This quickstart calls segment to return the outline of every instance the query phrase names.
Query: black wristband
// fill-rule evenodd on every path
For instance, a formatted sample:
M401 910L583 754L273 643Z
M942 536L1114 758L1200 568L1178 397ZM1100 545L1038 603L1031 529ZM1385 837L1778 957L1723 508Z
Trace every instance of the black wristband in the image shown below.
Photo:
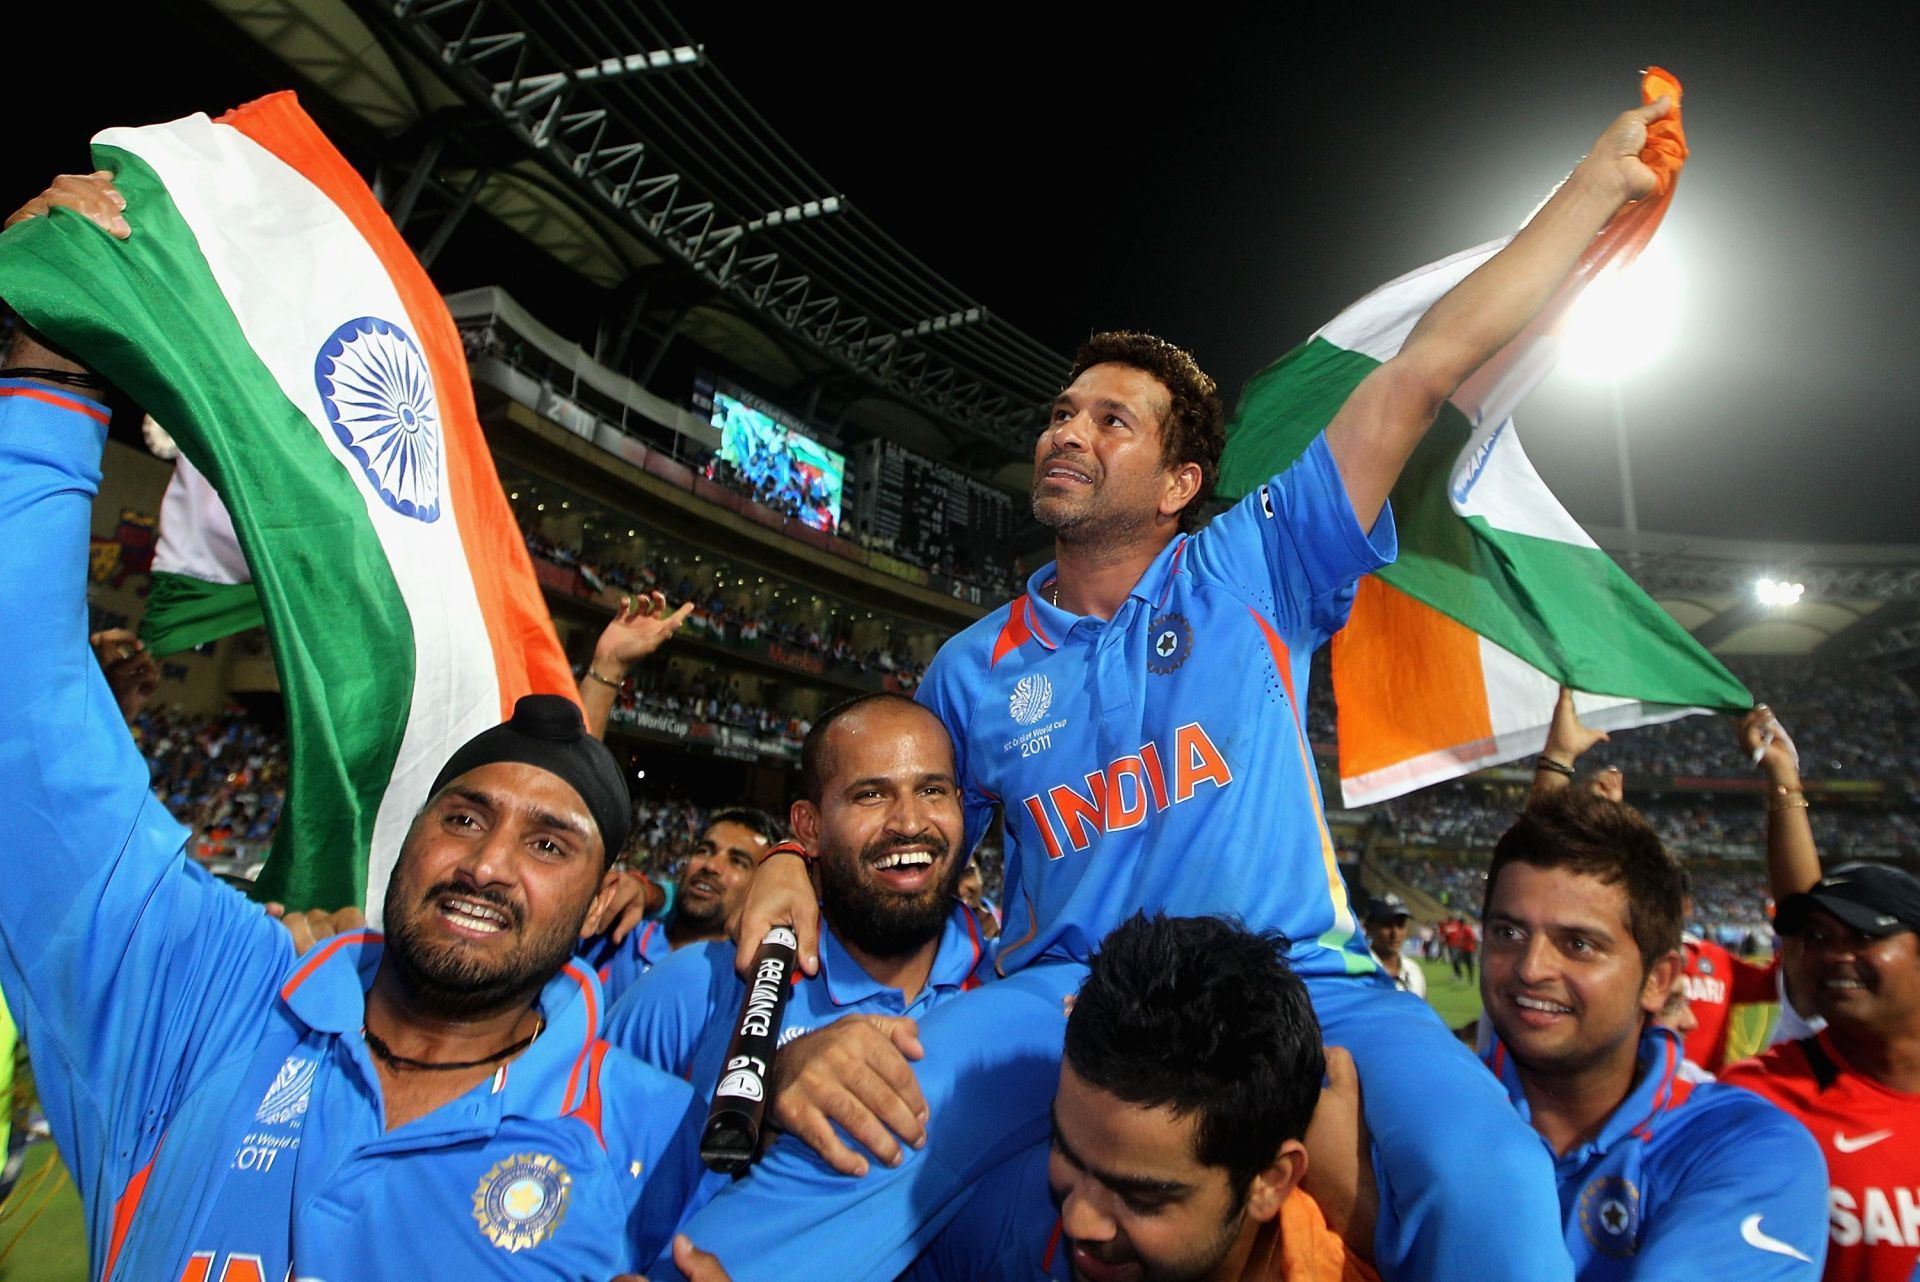
M1545 770L1558 774L1570 779L1575 777L1576 772L1574 767L1559 762L1543 754L1536 758L1535 765L1536 771Z

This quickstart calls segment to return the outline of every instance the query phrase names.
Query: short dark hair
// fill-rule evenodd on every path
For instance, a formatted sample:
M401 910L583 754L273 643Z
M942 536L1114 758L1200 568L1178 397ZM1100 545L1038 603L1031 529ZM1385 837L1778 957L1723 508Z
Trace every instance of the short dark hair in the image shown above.
M1516 861L1541 869L1564 869L1623 887L1627 895L1629 927L1648 971L1660 957L1681 947L1683 885L1681 869L1642 815L1630 806L1592 795L1583 789L1565 788L1550 792L1530 802L1496 845L1488 872L1483 911L1490 904L1500 871Z
M1253 932L1225 918L1136 914L1103 939L1068 1019L1064 1057L1081 1081L1131 1104L1198 1117L1195 1158L1207 1166L1225 1167L1236 1201L1242 1199L1255 1176L1270 1166L1284 1141L1302 1138L1319 1096L1326 1068L1320 1030L1303 983L1284 962L1287 940L1276 932Z
M1162 464L1168 468L1194 462L1201 468L1201 487L1179 516L1182 530L1196 529L1216 484L1225 440L1222 405L1215 381L1202 370L1189 352L1155 335L1137 331L1108 331L1091 336L1077 351L1067 380L1069 385L1091 366L1109 363L1122 364L1145 372L1160 382L1170 394L1170 407L1162 431Z
M862 694L843 701L831 707L815 721L804 738L801 751L802 788L804 797L817 806L821 803L825 783L832 767L825 746L827 735L834 723L849 714L869 705L884 702L895 702L926 710L918 702L908 696L894 692L881 691Z
M785 826L768 813L758 808L743 806L732 806L719 809L709 814L704 828L709 828L724 822L738 824L761 836L770 846L786 839Z

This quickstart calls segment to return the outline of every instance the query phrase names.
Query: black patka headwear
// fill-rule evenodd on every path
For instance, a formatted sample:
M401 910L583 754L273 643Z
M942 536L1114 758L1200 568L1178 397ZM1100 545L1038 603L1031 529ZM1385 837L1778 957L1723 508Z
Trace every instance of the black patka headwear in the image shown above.
M478 767L501 762L524 763L549 771L571 785L582 799L598 827L609 863L625 846L631 820L631 802L620 767L606 746L587 732L578 704L559 695L533 694L518 699L511 719L474 737L452 755L434 780L429 796L437 796L450 781Z

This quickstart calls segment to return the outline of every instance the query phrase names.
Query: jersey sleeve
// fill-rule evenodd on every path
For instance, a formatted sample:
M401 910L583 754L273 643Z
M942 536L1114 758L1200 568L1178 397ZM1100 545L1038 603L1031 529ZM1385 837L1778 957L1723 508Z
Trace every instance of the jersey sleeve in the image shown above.
M1717 1131L1687 1146L1687 1161L1665 1181L1672 1187L1636 1254L1633 1277L1643 1279L1724 1279L1728 1282L1812 1282L1820 1277L1827 1244L1827 1183L1824 1157L1810 1134L1795 1120L1763 1100L1747 1095L1720 1103Z
M950 641L937 652L915 694L916 700L935 714L947 728L953 747L956 771L962 791L965 849L971 853L991 826L999 801L973 784L968 757L968 737L973 693L983 688L978 657L974 652L973 629Z
M1058 1214L1051 1199L1047 1180L1048 1150L1043 1144L1007 1161L978 1182L954 1217L902 1277L902 1282L1012 1282L1068 1274L1063 1257L1051 1262L1059 1267L1048 1270L1047 1258ZM1057 1244L1056 1252L1065 1252L1065 1244Z
M662 1072L684 1079L705 1030L721 1011L727 995L736 995L741 987L732 970L733 949L727 943L717 942L689 946L675 951L639 978L611 1007L604 1023L603 1037L615 1047Z
M1311 639L1315 646L1346 623L1357 580L1391 562L1397 553L1397 535L1390 506L1384 506L1371 532L1361 529L1323 433L1286 471L1264 483L1216 518L1189 542L1195 573L1231 584L1251 603L1261 606L1291 639Z
M20 383L0 383L0 593L0 618L6 619L10 654L0 668L0 769L10 800L6 841L0 844L0 983L32 1051L42 1103L76 1181L91 1198L99 1194L100 1162L126 1162L132 1149L150 1152L181 1094L237 1043L248 1044L293 958L291 936L247 900L184 858L185 831L148 791L149 775L87 642L86 580L91 503L99 485L107 412L93 402Z

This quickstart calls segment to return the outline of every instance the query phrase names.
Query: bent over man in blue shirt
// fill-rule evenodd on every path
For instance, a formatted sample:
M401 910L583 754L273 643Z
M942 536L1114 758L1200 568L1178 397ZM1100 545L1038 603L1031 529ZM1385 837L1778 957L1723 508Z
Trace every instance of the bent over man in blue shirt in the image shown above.
M569 954L630 822L625 782L606 748L586 735L577 706L551 695L522 698L511 721L474 737L448 761L407 837L384 902L387 934L346 933L297 958L288 931L183 856L187 833L148 791L148 774L87 645L86 547L109 411L62 379L85 371L20 332L0 360L0 614L9 628L9 658L0 668L0 767L13 797L0 877L0 981L30 1042L46 1112L84 1200L94 1277L161 1282L321 1282L434 1276L605 1279L665 1246L692 1173L656 1168L687 1108L688 1088L599 1042L599 988ZM124 202L98 177L62 180L44 201L72 206L106 226Z

